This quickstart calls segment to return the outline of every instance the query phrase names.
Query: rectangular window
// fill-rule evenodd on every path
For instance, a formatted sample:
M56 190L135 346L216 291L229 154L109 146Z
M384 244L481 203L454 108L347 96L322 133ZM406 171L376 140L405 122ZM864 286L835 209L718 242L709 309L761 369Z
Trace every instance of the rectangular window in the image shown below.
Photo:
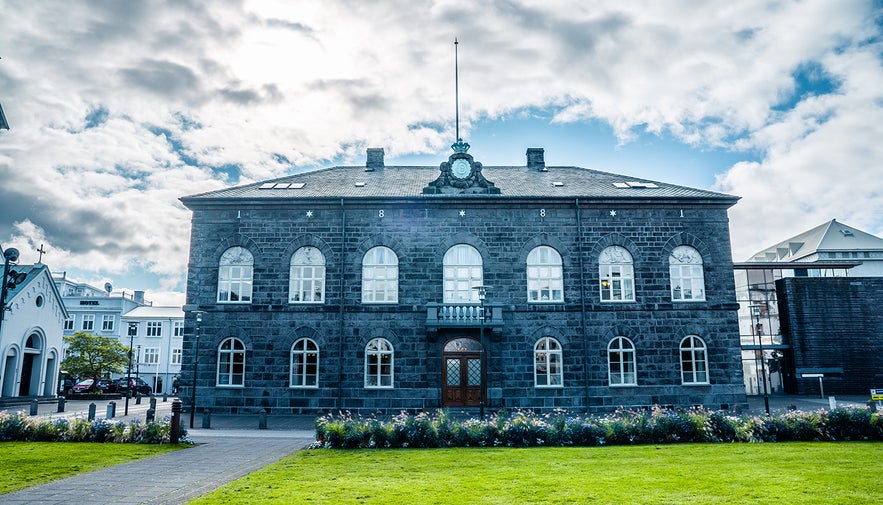
M81 327L83 331L94 331L95 314L84 314L82 322L82 327Z
M114 331L114 315L102 315L102 331Z
M178 348L174 349L172 349L171 359L170 364L175 365L181 365L182 361L182 349Z
M159 364L160 354L160 348L145 348L144 351L143 361L142 364L149 365L155 365Z
M64 331L69 331L73 330L74 326L74 318L64 319L64 325L63 327Z
M178 337L182 337L183 335L183 321L174 321L173 324L173 336Z
M147 321L146 337L160 337L162 334L161 328L162 329L160 321Z

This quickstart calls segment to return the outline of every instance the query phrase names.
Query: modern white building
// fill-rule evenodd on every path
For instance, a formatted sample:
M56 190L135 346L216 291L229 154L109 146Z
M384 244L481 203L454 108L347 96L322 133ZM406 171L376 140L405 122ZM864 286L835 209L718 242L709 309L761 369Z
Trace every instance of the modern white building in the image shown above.
M54 281L63 300L69 316L64 322L64 336L71 336L75 333L81 331L93 334L120 339L126 335L126 330L122 328L121 316L136 308L152 304L144 301L144 291L127 292L123 291L113 291L112 287L108 282L103 290L85 283L77 282L67 278L66 272L54 275Z
M38 263L33 265L13 265L9 270L9 277L1 280L6 284L4 303L5 307L0 324L0 400L13 397L48 397L56 394L60 363L62 359L62 324L69 317L48 266ZM14 282L8 283L11 278Z
M150 385L155 394L174 393L174 379L181 371L184 313L180 306L141 306L130 311L122 316L122 323L125 328L123 344L128 347L131 343L134 349L132 371L133 376L137 375ZM135 328L133 334L128 331L129 327Z

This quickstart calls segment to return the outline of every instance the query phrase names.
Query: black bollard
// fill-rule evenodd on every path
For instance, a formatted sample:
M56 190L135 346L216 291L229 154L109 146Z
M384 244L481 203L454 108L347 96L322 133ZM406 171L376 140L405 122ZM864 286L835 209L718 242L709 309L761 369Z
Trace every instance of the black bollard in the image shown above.
M141 396L140 392L137 392L136 395L136 399L135 403L136 405L140 405L141 403Z
M262 409L259 413L259 429L267 429L267 413L265 409Z
M202 428L205 429L210 429L211 427L211 410L208 408L204 408L202 416Z
M65 411L65 405L66 401L65 397L61 396L58 399L58 401L57 412L60 413Z
M146 418L145 423L150 423L154 421L155 419L155 410L153 409L148 409L146 412Z
M181 401L177 399L173 401L171 409L172 413L170 431L170 439L171 443L179 443L181 432L181 419L182 405Z
M89 405L88 416L88 420L92 422L95 418L96 414L96 404L94 403L90 403Z
M162 400L164 403L168 401L168 394L167 392L163 392Z
M30 415L35 416L38 414L39 404L39 402L35 399L31 401L30 406Z
M150 406L148 407L151 409L156 410L156 398L152 396L151 397L149 403Z
M113 419L115 416L115 406L116 406L115 402L111 401L107 403L106 418L109 419Z

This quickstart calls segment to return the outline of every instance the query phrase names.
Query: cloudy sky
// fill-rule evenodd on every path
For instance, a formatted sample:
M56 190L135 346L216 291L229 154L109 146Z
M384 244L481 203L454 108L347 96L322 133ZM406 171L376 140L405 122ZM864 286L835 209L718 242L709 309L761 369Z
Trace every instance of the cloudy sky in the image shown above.
M446 158L454 138L453 38L459 38L461 135L474 146L470 152L486 165L523 165L526 147L544 147L549 165L575 165L733 194L743 198L730 212L734 260L743 261L756 251L833 218L873 234L883 235L883 6L879 0L737 1L418 1L77 1L0 0L0 102L11 129L0 131L0 246L20 248L24 264L37 261L41 243L48 252L43 260L52 270L99 287L109 281L118 289L143 289L154 303L182 303L189 244L189 214L178 197L337 164L363 164L365 147L384 147L388 164L436 165Z

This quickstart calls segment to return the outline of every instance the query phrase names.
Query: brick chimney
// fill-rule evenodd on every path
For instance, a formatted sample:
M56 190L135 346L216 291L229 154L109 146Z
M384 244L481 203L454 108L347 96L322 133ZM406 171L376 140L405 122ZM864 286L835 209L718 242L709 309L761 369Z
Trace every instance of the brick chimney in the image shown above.
M533 169L541 171L547 171L545 164L544 157L544 148L528 148L526 153L527 159L527 166L529 169Z
M372 171L382 169L384 168L384 148L367 148L367 152L366 171Z

